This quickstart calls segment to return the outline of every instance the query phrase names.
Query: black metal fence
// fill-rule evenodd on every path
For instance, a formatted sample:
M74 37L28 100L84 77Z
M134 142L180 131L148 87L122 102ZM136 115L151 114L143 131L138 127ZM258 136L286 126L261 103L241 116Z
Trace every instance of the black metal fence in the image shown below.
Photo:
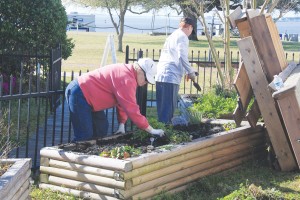
M66 82L75 79L74 72L61 74L61 50L59 47L48 54L50 55L35 56L26 59L37 64L34 71L29 74L21 73L19 78L11 76L8 81L3 79L3 75L0 76L0 114L3 121L2 134L5 132L10 139L18 143L18 147L11 152L10 157L24 158L29 157L33 159L33 170L39 166L39 153L40 149L46 146L54 146L58 144L71 142L72 136L72 129L68 110L65 104L65 98L64 93L66 86ZM203 52L191 52L189 58L191 63L199 73L197 81L202 87L202 93L204 93L218 81L218 74L213 62L210 61L209 51ZM153 85L149 85L137 92L137 100L141 108L142 113L146 115L146 107L155 107L155 90ZM130 51L129 46L127 46L125 63L132 63L140 57L150 57L157 62L161 51L137 50L134 49ZM114 108L105 110L110 122L110 127L109 132L113 133L118 125L116 117L116 110ZM196 94L199 92L193 86L191 82L187 82L183 80L180 90L182 94ZM232 53L232 64L236 70L238 67L239 54ZM45 71L40 63L44 63L49 61L50 71ZM20 61L20 67L22 70L22 58L27 56L19 55L15 55ZM126 130L131 130L135 127L130 123L128 123ZM220 60L224 65L224 57Z

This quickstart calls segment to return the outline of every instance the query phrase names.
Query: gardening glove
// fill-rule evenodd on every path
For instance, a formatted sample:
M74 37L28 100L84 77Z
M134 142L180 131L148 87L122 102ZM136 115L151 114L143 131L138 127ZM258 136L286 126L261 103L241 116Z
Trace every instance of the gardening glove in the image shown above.
M144 130L153 135L161 136L160 137L164 136L164 131L161 129L153 129L150 125Z
M121 132L121 134L125 133L125 125L123 123L119 123L119 127L118 130L113 134L120 134Z
M188 79L191 79L194 83L196 76L198 76L198 72L193 72L188 74Z

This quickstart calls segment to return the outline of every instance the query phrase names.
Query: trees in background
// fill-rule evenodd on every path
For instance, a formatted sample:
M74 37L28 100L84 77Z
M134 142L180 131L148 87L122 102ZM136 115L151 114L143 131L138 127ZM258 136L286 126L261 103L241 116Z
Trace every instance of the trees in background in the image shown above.
M0 54L48 54L50 50L60 44L62 48L62 57L65 59L71 55L74 45L71 39L67 38L66 32L67 20L65 9L62 5L60 0L29 0L31 1L23 0L0 0ZM14 65L13 60L2 60L2 63L6 64L0 68L1 72L6 71L7 74L15 74L17 70L13 67L21 67Z
M125 20L125 16L127 12L131 12L136 14L140 14L149 12L154 5L155 1L139 0L66 0L63 2L68 3L75 3L86 6L89 6L93 8L102 8L106 9L109 14L112 23L115 29L116 33L118 37L118 51L123 52L123 40ZM136 7L140 7L139 11L137 11Z

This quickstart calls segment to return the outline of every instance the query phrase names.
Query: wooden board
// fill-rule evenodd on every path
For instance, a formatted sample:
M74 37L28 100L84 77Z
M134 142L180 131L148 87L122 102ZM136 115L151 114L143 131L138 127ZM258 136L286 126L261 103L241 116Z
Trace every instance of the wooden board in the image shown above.
M247 119L251 127L256 127L256 125L261 115L257 101L255 100L248 113L246 116Z
M252 127L255 127L258 120L260 116L260 113L259 108L257 104L253 104L251 108L250 109L251 113L246 113L249 103L253 95L251 84L243 62L241 62L238 73L235 80L234 85L239 95L239 103L236 108L233 114L233 117L237 126L239 126L246 115L247 119ZM246 37L251 36L251 28L249 23L246 17L235 21L237 22L236 23L240 33L240 37L242 38ZM257 13L258 12L253 12L252 16ZM256 112L251 112L253 111L258 111Z
M246 110L249 103L253 94L249 78L246 71L245 66L243 62L242 61L237 74L237 75L233 83L237 91L241 101L242 110Z
M236 26L235 20L236 21L238 18L239 20L242 14L242 9L239 5L229 16L228 18L230 23L231 28L235 28Z
M269 90L268 89L268 82L263 71L254 43L251 36L240 40L237 43L243 59L249 79L251 84L262 115L275 153L280 166L282 171L289 171L294 170L297 166L290 147L289 142L286 136L276 109L275 103Z
M243 38L251 35L251 31L249 23L246 17L242 18L238 20L236 20L236 24L240 34L240 37Z
M238 104L233 114L233 119L234 119L237 126L240 126L242 121L244 118L246 114L247 108L253 94L251 86L245 67L243 62L242 61L233 84L234 85L239 96Z
M272 16L268 15L266 18L267 24L271 34L272 39L276 52L277 58L278 56L279 64L282 70L286 68L288 64L286 58L282 43L280 39L279 34L277 27L272 18Z
M257 52L259 56L263 70L266 75L268 83L269 83L273 80L273 76L280 73L282 71L277 51L279 51L274 44L271 31L269 28L265 15L261 15L250 18L248 16L248 20L251 28L251 32L255 46Z
M298 168L300 169L300 113L300 68L297 68L285 82L284 86L285 87L274 93L273 92L273 97L277 100L281 113L284 122L292 148L294 152L295 157L298 164Z

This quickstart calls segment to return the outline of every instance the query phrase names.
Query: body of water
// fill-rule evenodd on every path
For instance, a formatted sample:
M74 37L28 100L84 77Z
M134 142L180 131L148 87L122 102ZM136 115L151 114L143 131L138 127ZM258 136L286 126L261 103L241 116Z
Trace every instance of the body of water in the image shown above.
M138 16L126 16L125 21L125 33L147 33L152 32L170 33L174 31L178 26L179 22L181 18L180 16L176 17L172 16L168 17L169 16L155 16L155 18L151 16L142 16L136 15ZM95 32L116 32L111 21L109 15L95 15ZM295 21L291 22L287 21L280 21L276 23L279 34L283 34L286 32L289 34L298 34L300 37L300 21ZM202 31L202 26L198 21L198 34L200 35ZM208 26L210 27L212 23L212 18L207 19ZM214 24L218 26L219 22L216 20L214 20Z

